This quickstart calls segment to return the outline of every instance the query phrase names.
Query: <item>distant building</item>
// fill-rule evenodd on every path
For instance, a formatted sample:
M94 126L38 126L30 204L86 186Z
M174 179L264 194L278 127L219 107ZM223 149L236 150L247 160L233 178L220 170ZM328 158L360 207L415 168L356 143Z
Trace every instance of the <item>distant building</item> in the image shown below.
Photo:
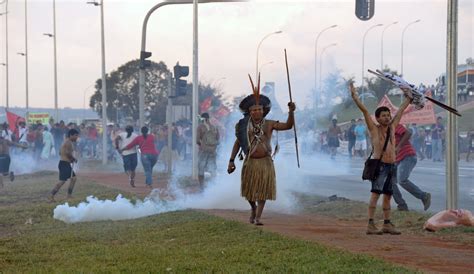
M474 95L474 61L471 57L466 60L466 64L461 64L457 66L457 84L458 90L465 90L465 88L470 95ZM444 95L446 88L446 81L447 81L445 72L436 79L437 83L436 88L436 96Z

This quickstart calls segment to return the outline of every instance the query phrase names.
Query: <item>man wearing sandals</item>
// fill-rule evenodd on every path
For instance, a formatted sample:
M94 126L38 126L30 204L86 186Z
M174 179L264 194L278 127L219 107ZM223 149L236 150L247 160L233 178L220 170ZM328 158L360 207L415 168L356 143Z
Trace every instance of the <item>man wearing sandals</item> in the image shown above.
M294 119L295 103L288 103L289 113L286 123L282 123L272 120L266 120L265 116L269 113L271 106L270 98L260 94L259 83L255 88L252 82L253 93L242 100L239 106L245 117L239 121L236 126L236 139L231 154L228 166L228 174L232 173L236 169L234 161L240 149L245 155L241 176L241 194L249 203L251 207L251 214L249 222L258 225L264 225L261 221L261 217L265 204L266 200L276 200L276 178L274 166L272 158L271 139L273 130L281 131L291 129L294 124Z
M396 170L395 164L396 156L395 130L400 121L403 113L410 103L411 99L407 97L400 107L397 113L392 119L390 111L386 106L378 107L375 112L375 118L378 124L374 123L367 109L362 103L352 82L351 81L350 86L351 96L356 104L363 114L366 122L373 146L373 159L380 159L382 154L381 165L377 178L370 183L372 183L371 194L368 211L368 215L369 219L366 234L373 235L378 235L386 233L394 235L401 234L390 221L390 203L393 192L392 187L395 183L396 178L395 174ZM376 207L380 194L383 194L383 212L384 224L380 231L375 224L374 218ZM383 147L387 138L389 138L385 151L383 153Z

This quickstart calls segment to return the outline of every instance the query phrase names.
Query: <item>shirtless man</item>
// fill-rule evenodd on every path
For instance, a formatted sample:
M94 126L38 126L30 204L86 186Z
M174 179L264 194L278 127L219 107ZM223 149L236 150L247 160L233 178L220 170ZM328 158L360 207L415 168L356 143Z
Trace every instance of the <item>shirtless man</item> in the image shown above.
M258 94L258 99L255 95L249 95L240 103L239 107L244 114L244 118L239 121L236 126L236 137L231 154L228 166L228 174L232 173L235 169L234 160L241 148L245 156L241 176L241 194L249 203L251 207L251 214L249 222L258 225L264 225L260 220L265 204L266 200L276 200L276 178L274 166L272 158L271 139L273 130L281 131L291 129L294 124L294 119L295 103L288 103L289 111L287 121L283 123L272 120L266 120L265 117L270 110L271 103L268 97Z
M396 235L401 234L390 221L390 202L393 192L392 186L396 183L396 169L395 165L396 155L395 130L400 121L403 113L412 100L407 97L400 107L396 115L392 118L390 111L386 106L378 107L375 112L375 117L378 124L374 122L367 109L362 103L352 82L351 81L350 86L351 96L358 107L364 115L365 120L373 146L373 159L380 159L386 138L389 138L388 144L381 160L381 166L379 174L377 178L370 183L372 183L371 194L368 211L368 216L369 220L366 234L373 235L379 235L385 233ZM384 222L382 230L379 230L374 223L374 218L376 207L380 194L383 194L383 214Z
M73 169L72 165L78 161L74 156L74 144L77 140L79 136L79 131L75 129L70 129L67 134L67 136L62 145L60 151L60 160L58 165L59 173L59 181L53 189L49 198L51 202L55 201L54 197L65 182L70 179L67 198L71 198L74 187L76 180L76 175Z
M10 176L10 181L14 181L14 173L9 171L11 161L10 154L10 147L13 146L24 148L27 148L27 145L18 144L4 138L4 136L0 135L0 188L3 188L3 176Z

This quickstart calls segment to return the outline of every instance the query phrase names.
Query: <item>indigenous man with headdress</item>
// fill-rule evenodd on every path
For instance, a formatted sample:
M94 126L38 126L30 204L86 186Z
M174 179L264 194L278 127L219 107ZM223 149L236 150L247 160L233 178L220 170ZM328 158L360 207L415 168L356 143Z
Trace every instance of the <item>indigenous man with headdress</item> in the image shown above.
M271 138L273 130L281 131L291 129L294 124L294 112L296 108L293 102L288 103L289 113L286 123L282 123L278 121L264 119L271 109L271 103L269 98L260 94L260 78L256 88L251 80L253 90L253 94L245 97L239 105L239 107L244 116L236 125L236 138L231 154L228 166L228 174L232 173L235 169L234 160L240 149L242 158L242 153L245 154L241 176L241 196L245 197L251 207L250 223L258 225L263 225L260 220L265 204L266 200L276 200L276 179L274 166L272 158Z

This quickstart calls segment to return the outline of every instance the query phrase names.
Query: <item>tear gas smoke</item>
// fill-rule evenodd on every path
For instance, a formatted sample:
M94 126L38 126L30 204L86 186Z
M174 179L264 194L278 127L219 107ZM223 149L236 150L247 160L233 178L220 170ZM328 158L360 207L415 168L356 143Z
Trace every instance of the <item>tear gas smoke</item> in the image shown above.
M99 200L91 196L77 206L71 206L67 204L59 205L54 209L54 218L69 223L105 220L116 220L133 219L176 210L191 209L234 209L249 210L249 204L240 194L240 171L243 162L236 161L237 168L231 176L227 174L228 158L235 139L233 124L241 118L241 114L236 111L231 113L232 124L226 127L226 132L222 134L227 141L218 148L217 171L216 177L212 179L202 193L189 194L179 186L176 179L182 176L189 176L189 162L178 162L174 171L172 180L169 187L165 193L155 190L146 198L142 201L133 202L119 195L115 200ZM346 163L340 163L336 165L325 158L315 156L313 151L301 151L301 169L297 169L293 133L287 135L292 138L283 140L284 135L280 133L280 142L281 149L274 162L277 176L277 200L267 202L265 209L288 213L296 211L299 207L295 193L307 193L316 194L313 186L304 177L313 172L328 176L335 176L348 173L349 168ZM305 134L305 129L299 128L300 144L305 142L310 143L314 142L314 136ZM171 200L166 200L161 197L168 195L174 198ZM272 141L276 140L275 134Z
M190 209L228 209L249 210L249 205L240 195L240 172L241 164L237 164L237 169L231 176L225 172L229 150L224 150L218 160L218 175L210 182L202 193L190 194L185 192L178 184L176 179L172 180L169 189L165 190L154 189L143 201L139 200L133 202L119 194L115 200L100 200L94 197L90 196L83 202L76 206L71 206L67 203L57 206L54 210L54 218L69 223L108 220L122 220L139 218L171 211ZM336 168L333 163L313 157L303 157L303 169L297 169L295 157L284 152L289 149L283 148L283 152L276 157L275 166L277 177L277 200L268 202L265 208L275 211L289 213L298 210L298 203L294 193L314 193L314 189L303 179L306 174L316 166L322 174L330 176L343 173L346 168L340 165ZM172 197L172 201L164 197ZM180 175L175 173L175 179ZM287 143L282 145L286 147Z

